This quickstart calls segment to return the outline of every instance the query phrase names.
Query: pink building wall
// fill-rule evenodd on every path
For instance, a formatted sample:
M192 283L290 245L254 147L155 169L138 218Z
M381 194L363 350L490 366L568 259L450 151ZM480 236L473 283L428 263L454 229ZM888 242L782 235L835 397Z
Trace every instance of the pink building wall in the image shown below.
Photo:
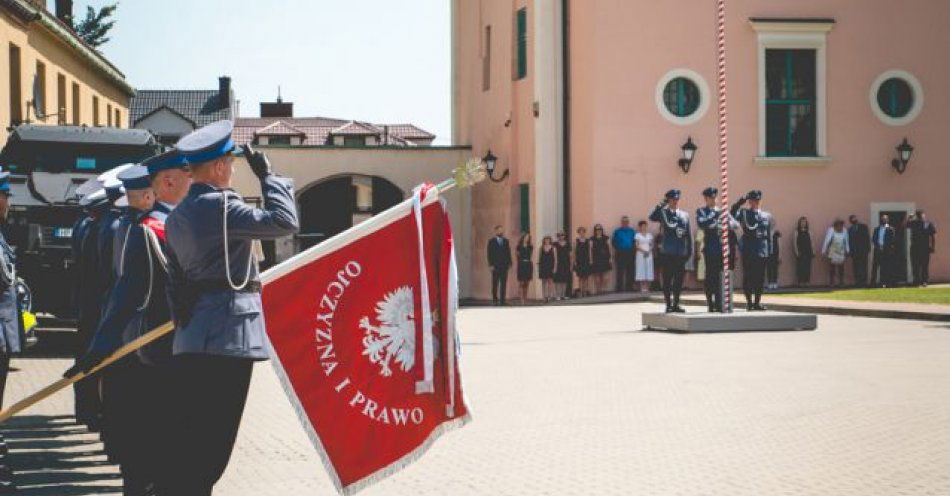
M950 68L942 62L944 48L950 45L950 2L932 0L897 6L889 0L765 2L758 0L727 0L730 184L733 197L755 187L765 192L763 207L772 212L783 235L781 283L792 283L794 268L791 245L794 222L802 214L810 219L816 251L830 221L853 213L873 227L872 203L899 202L926 209L940 232L950 220L950 177L945 142L950 123ZM716 126L715 1L669 0L663 2L620 0L570 1L570 110L571 226L603 223L609 232L625 213L635 221L645 217L664 192L671 187L682 188L690 214L701 204L700 190L719 183ZM822 165L756 165L759 135L758 36L749 21L749 17L832 18L836 21L826 38L826 82L827 162ZM473 197L475 295L487 295L490 280L481 254L495 222L513 226L518 214L517 182L531 182L532 125L530 85L504 79L488 93L481 92L478 53L470 48L474 9L511 23L515 1L460 2L457 37L457 84L466 81L456 94L457 143L472 144L476 154L484 149L489 130L496 133L490 144L495 155L506 158L514 176L505 183L476 188ZM675 125L662 117L655 102L655 90L662 76L675 67L699 72L710 88L712 101L704 117L691 125ZM872 111L869 94L873 79L890 68L908 71L920 81L924 95L923 109L911 123L897 127L884 124ZM931 262L932 280L950 280L950 248L939 233L937 251ZM896 146L905 136L916 149L906 172L900 176L889 166ZM687 135L699 146L691 171L685 175L676 165ZM826 283L826 263L816 259L812 282ZM501 47L494 62L509 67L511 48ZM510 110L515 121L499 133L499 117ZM498 38L498 43L510 43L510 36Z
M455 133L472 146L473 156L483 157L489 149L499 158L496 166L498 173L510 169L510 177L501 183L486 181L472 190L472 206L478 205L472 218L473 268L480 273L473 275L472 292L478 298L490 293L490 278L481 277L487 271L486 244L493 234L495 225L503 225L513 246L519 234L518 184L532 182L534 155L533 98L534 71L529 62L528 76L520 80L513 80L513 66L515 15L518 9L527 7L529 12L533 9L533 0L484 1L456 1L454 8L458 21L456 35L456 93L459 103L454 108ZM485 26L491 26L491 82L489 91L482 90L482 58ZM534 56L533 33L529 18L528 41L528 60ZM512 272L509 294L514 295L514 276Z

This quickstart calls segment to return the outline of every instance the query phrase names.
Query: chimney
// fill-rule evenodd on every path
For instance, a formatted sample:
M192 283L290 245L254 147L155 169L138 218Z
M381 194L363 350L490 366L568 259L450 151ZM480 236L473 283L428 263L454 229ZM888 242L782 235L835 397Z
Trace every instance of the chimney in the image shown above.
M55 13L56 17L68 25L72 26L73 6L73 0L55 0Z
M276 102L260 102L260 115L263 119L267 117L274 118L278 118L282 117L291 118L293 117L293 102L283 102L280 92L280 87L278 87L278 94Z
M230 97L231 91L231 78L228 76L220 76L219 79L219 101L222 108L231 106L231 101Z

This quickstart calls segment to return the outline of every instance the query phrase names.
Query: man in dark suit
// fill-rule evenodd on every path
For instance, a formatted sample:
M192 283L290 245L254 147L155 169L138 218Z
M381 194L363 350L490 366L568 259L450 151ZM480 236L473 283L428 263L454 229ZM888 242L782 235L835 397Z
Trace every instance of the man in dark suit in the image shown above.
M857 216L852 214L849 218L850 226L848 229L848 240L852 258L854 278L856 287L866 287L868 284L868 256L871 246L871 239L869 229L867 225L859 222Z
M893 280L896 249L896 241L895 230L889 223L889 216L883 213L880 217L880 224L874 230L872 236L873 250L872 277L875 286L887 287L894 284Z
M927 219L926 213L922 210L917 210L909 219L905 227L910 230L911 242L911 259L914 285L927 287L929 280L929 270L930 256L935 250L935 240L936 230L934 224Z
M495 227L495 236L490 239L487 245L487 253L488 263L492 272L492 294L493 304L500 305L505 305L507 280L508 270L512 264L512 260L509 240L503 236L503 229L500 224Z

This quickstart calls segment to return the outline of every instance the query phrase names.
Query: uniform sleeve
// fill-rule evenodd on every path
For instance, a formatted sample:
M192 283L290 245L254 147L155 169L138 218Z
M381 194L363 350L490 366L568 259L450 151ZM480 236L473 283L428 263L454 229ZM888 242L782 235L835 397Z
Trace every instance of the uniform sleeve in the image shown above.
M716 215L715 211L711 210L705 213L703 209L697 209L696 213L696 217L697 227L700 229L707 229L712 227L715 223Z
M649 220L656 222L660 222L662 219L661 214L662 216L662 210L664 206L663 204L658 204L653 210L649 216Z
M122 267L122 273L117 279L109 295L103 316L90 346L91 351L106 353L113 351L121 345L122 333L137 313L144 302L147 287L149 264L144 250L148 249L145 243L144 234L140 227L134 226L129 231ZM125 238L125 233L118 233L116 240ZM117 259L122 256L118 250L114 255Z
M183 286L186 280L183 272L175 254L171 243L165 243L165 253L168 265L168 270L166 282L166 296L173 321L178 328L183 317L182 297L183 299Z
M299 230L299 225L293 192L292 180L274 175L269 175L261 183L264 200L263 208L259 209L248 205L238 198L228 197L227 228L229 237L236 239L274 239L293 234Z

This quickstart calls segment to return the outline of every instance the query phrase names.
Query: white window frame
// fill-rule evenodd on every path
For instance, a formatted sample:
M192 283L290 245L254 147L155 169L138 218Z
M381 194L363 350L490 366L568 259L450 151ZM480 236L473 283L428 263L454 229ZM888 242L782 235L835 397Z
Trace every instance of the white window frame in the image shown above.
M911 73L907 71L896 69L890 69L882 73L872 82L869 93L869 99L872 111L881 122L890 126L901 126L906 125L913 121L920 113L924 104L924 93L920 81ZM882 84L893 77L905 81L911 88L913 95L913 102L911 107L907 114L902 117L892 117L887 114L879 107L877 99L877 94Z
M796 163L800 165L820 165L828 162L827 151L827 90L826 54L827 34L835 24L831 21L823 22L802 22L798 21L776 22L751 21L752 27L756 31L758 40L758 155L755 162L765 165L775 165L770 162ZM814 49L816 53L815 61L816 87L816 145L817 157L767 157L766 100L767 95L766 76L766 49Z
M710 104L711 97L709 87L704 78L698 73L692 70L685 68L677 68L668 72L663 76L659 80L655 90L655 102L659 113L668 121L674 124L681 125L688 125L698 122L706 113ZM667 84L674 79L681 77L689 80L697 86L700 96L700 101L698 107L693 113L686 116L678 116L669 111L666 107L664 99L664 91Z

